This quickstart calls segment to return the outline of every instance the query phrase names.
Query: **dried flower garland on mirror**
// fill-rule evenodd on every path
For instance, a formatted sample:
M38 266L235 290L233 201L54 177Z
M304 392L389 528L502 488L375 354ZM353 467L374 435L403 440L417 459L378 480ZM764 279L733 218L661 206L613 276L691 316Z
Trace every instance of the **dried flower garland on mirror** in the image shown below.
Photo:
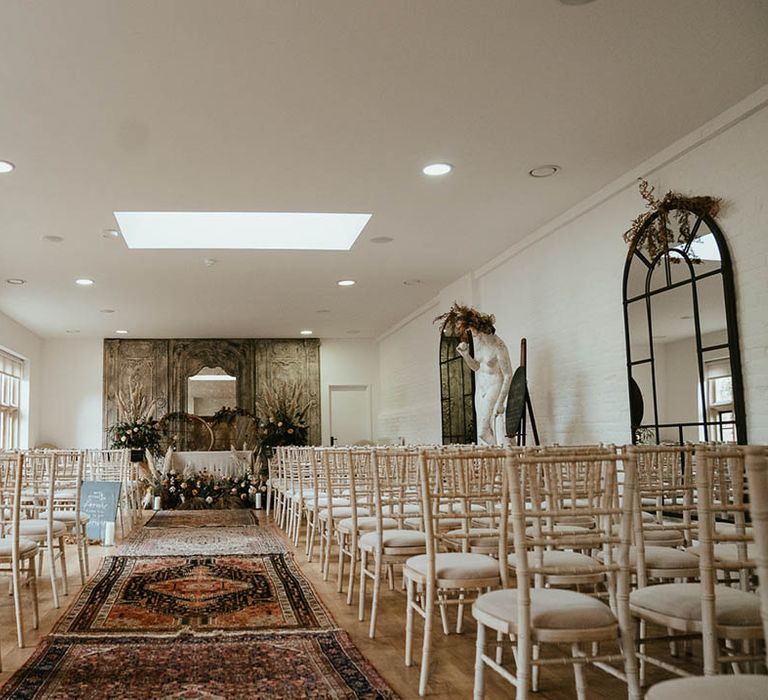
M642 252L652 261L661 253L679 244L684 246L688 243L691 233L690 215L716 217L721 210L722 199L709 196L687 196L675 191L669 191L659 200L654 195L655 188L642 178L639 185L640 194L645 201L648 210L637 216L630 227L623 235L624 240L634 249ZM699 259L689 251L689 257L692 262L699 263ZM669 257L674 262L679 262L681 258Z

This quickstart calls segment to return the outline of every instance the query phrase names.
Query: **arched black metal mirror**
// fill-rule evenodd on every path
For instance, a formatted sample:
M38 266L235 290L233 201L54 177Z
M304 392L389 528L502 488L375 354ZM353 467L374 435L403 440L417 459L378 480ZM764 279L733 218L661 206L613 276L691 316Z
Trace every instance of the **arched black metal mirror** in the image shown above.
M477 432L474 399L475 382L473 373L466 365L462 357L455 349L462 340L455 336L447 335L441 329L440 352L440 369L442 436L443 444L468 444L477 442ZM470 332L468 340L470 356L475 354Z
M746 421L732 265L724 236L712 217L679 207L669 211L656 211L647 218L631 242L624 270L623 297L628 380L634 442L655 442L715 441L747 443ZM660 227L658 216L665 217Z

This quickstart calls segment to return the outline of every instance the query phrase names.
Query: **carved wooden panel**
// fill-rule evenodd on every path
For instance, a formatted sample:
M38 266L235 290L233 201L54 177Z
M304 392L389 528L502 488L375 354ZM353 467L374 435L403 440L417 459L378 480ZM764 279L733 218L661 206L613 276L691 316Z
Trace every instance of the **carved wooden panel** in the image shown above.
M135 377L150 398L157 398L161 401L156 412L157 419L169 411L185 411L187 404L187 378L195 374L203 367L220 367L237 378L237 405L253 412L258 393L265 385L283 382L302 382L314 403L308 414L310 444L320 444L320 393L319 340L315 339L292 340L254 339L197 339L147 340L105 339L104 344L104 428L108 428L118 420L116 396L118 390L126 391L131 379Z
M105 431L119 420L117 400L117 393L121 392L127 397L130 381L138 381L149 400L159 399L154 416L158 418L168 411L168 340L136 340L104 339L103 425L105 430L104 441L105 447L109 441Z

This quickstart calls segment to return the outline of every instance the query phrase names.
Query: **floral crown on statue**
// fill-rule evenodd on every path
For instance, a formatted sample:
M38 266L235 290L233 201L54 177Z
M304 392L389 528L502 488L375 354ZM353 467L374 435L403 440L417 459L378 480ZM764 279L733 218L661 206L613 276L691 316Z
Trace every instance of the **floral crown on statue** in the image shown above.
M468 333L472 331L488 334L495 334L495 316L491 314L484 314L472 307L464 306L454 302L450 310L434 319L433 323L441 322L443 330L466 341Z

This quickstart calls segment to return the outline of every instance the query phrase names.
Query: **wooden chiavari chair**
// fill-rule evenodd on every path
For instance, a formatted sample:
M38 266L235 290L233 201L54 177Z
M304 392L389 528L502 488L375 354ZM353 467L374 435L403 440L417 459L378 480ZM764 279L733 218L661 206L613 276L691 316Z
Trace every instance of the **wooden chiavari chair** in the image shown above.
M744 448L746 469L749 489L749 509L751 525L754 530L754 546L753 553L759 580L760 611L764 646L768 636L768 448L761 446L749 446ZM765 698L768 687L768 676L761 674L740 674L734 675L707 676L684 678L667 681L652 686L646 696L646 700L678 700L685 697L694 697L700 700L713 700L723 698L731 700L761 700ZM710 662L717 663L717 648L712 638L708 641ZM712 602L707 600L706 604L710 609L708 615L712 615ZM768 656L761 660L768 669ZM713 557L711 561L713 569L717 566ZM738 547L742 542L729 543Z
M516 687L517 700L527 698L536 668L552 664L573 663L578 699L587 698L584 665L590 664L626 681L631 699L641 698L628 604L629 584L628 561L634 499L635 471L634 458L601 452L594 453L519 456L510 451L507 458L499 548L500 572L505 588L480 596L473 605L473 615L478 623L475 672L475 698L483 698L485 666L493 669ZM610 606L593 596L581 592L543 587L548 576L585 575L591 573L604 575L609 591ZM580 561L573 565L545 559L546 552L555 551L602 552L602 560L592 557L589 564ZM509 588L506 560L509 514L512 522L516 588ZM572 656L542 659L536 651L541 644L570 645ZM514 652L514 672L503 664L500 642L508 636ZM487 628L496 631L496 654L492 657L486 651ZM599 644L619 642L622 653L600 653ZM623 474L622 495L617 495L619 466ZM623 672L612 664L622 661ZM619 520L620 532L613 526ZM581 647L590 644L590 652Z
M16 623L17 643L19 647L25 647L22 600L21 601L22 577L25 576L32 594L33 628L37 629L39 624L38 595L36 572L36 559L39 549L38 542L19 536L20 528L24 456L20 453L1 453L0 458L0 573L10 574Z
M424 532L426 540L426 554L409 558L402 567L407 591L405 664L409 667L413 662L414 614L424 618L424 629L419 688L419 694L424 696L428 680L435 607L439 609L444 632L449 633L447 606L457 606L457 632L461 631L464 605L471 602L470 592L489 590L500 585L499 565L492 556L469 552L472 523L480 512L495 512L502 492L490 490L498 482L485 471L477 469L477 460L495 461L495 471L501 471L503 462L503 452L499 450L475 448L419 450L419 471ZM444 551L454 547L457 539L461 541L461 551Z

